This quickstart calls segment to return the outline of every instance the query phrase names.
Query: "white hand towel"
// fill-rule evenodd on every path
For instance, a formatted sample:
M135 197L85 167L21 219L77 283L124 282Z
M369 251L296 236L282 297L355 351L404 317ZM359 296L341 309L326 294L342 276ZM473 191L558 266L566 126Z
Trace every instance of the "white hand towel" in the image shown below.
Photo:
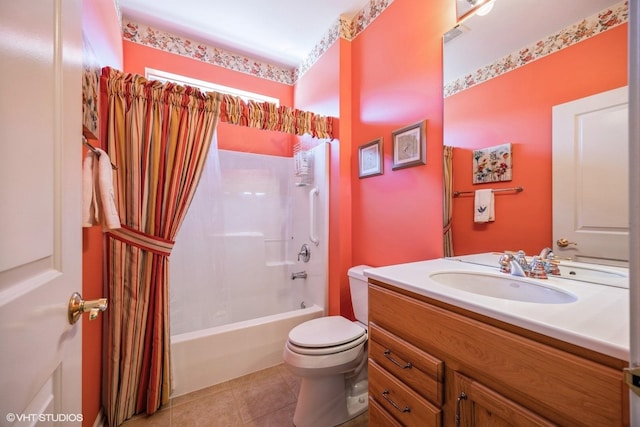
M97 186L97 198L99 206L100 222L104 229L117 229L122 228L116 206L114 193L113 182L112 167L110 159L106 152L100 149L96 148L96 150L99 154L98 163L98 173L96 182Z
M82 227L90 227L96 224L96 211L94 187L94 173L93 169L94 161L94 154L89 150L83 161L82 186Z
M492 189L487 189L483 190L479 190L475 191L474 210L474 222L479 223L483 223L490 222L495 220L494 199L494 194Z

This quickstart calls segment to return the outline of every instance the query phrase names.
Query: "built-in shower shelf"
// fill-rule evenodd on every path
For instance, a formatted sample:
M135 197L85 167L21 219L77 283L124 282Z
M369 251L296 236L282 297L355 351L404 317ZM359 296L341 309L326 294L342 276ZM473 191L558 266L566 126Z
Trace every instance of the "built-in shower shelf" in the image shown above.
M279 267L286 266L295 265L296 263L292 261L271 261L265 263L266 267Z

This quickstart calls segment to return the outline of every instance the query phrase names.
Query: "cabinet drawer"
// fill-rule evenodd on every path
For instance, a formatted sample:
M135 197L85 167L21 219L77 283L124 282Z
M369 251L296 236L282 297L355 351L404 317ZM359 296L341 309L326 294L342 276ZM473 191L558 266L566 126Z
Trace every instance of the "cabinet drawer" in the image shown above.
M368 412L369 412L368 418L370 427L402 427L402 425L394 418L379 404L370 395L369 400Z
M403 425L409 427L440 427L442 418L441 410L430 403L404 384L387 372L374 361L369 358L369 395L383 408Z
M369 357L391 374L436 405L440 407L443 403L443 389L444 363L440 360L421 350L413 345L390 333L373 322L369 324Z

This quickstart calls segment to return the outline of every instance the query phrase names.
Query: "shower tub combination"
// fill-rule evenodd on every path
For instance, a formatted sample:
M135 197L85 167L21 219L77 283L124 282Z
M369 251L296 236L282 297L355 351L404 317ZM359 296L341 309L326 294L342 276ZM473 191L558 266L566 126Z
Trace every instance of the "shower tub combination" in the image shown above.
M302 322L325 315L327 295L328 181L328 144L322 144L311 151L313 161L312 178L307 177L303 184L295 176L293 159L289 158L213 150L194 198L177 238L170 260L170 294L173 397L188 393L282 363L282 352L290 330ZM311 258L307 263L297 254L305 243L311 248ZM292 279L292 273L307 272L306 279Z

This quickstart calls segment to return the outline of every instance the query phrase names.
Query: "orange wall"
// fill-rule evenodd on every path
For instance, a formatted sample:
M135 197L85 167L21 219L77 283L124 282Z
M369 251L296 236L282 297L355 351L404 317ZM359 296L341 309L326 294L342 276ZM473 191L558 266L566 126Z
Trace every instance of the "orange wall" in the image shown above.
M270 81L246 74L226 69L189 58L166 52L124 40L123 44L124 60L124 71L145 76L145 67L172 73L213 83L270 96L279 99L282 105L292 106L293 98L293 87L288 85ZM265 131L222 123L217 125L218 147L222 149L273 155L292 156L291 148L294 137L284 133Z
M361 34L353 42L353 119L351 157L353 205L352 230L353 234L352 263L377 266L436 258L442 255L442 121L442 35L455 24L455 1L396 0ZM427 164L393 171L392 166L392 131L424 119L427 119ZM384 175L358 179L358 146L380 137L383 137Z
M83 426L92 426L101 408L101 383L102 373L101 369L102 345L102 316L91 322L87 316L82 316L82 400ZM101 298L105 295L103 291L103 265L102 261L103 249L103 234L100 225L82 229L82 263L83 267L82 280L82 296L85 300ZM92 145L99 147L100 145L97 140L88 140ZM87 154L85 149L82 154Z
M100 66L122 67L122 37L116 7L112 1L96 0L82 0L82 28L84 41L90 46ZM102 316L93 321L89 321L87 316L83 316L82 321L82 411L83 417L82 426L87 427L92 426L100 411L101 405L101 382L102 374L101 369L102 347ZM82 258L82 295L84 299L96 299L104 296L103 287L103 266L102 262L103 248L103 236L101 227L96 226L89 228L83 228L82 237L82 245L83 249ZM90 138L89 142L96 147L100 147L101 143L97 140ZM87 154L85 148L83 155Z
M496 219L494 223L478 224L473 223L473 196L454 197L452 229L455 255L492 251L516 250L521 249L530 254L538 253L543 247L552 246L551 108L555 105L626 85L627 81L627 24L611 30L447 98L444 103L446 130L444 136L445 144L457 147L454 151L454 190L474 190L472 183L472 150L511 142L513 158L513 181L482 186L481 188L523 186L523 193L497 193L496 198Z

